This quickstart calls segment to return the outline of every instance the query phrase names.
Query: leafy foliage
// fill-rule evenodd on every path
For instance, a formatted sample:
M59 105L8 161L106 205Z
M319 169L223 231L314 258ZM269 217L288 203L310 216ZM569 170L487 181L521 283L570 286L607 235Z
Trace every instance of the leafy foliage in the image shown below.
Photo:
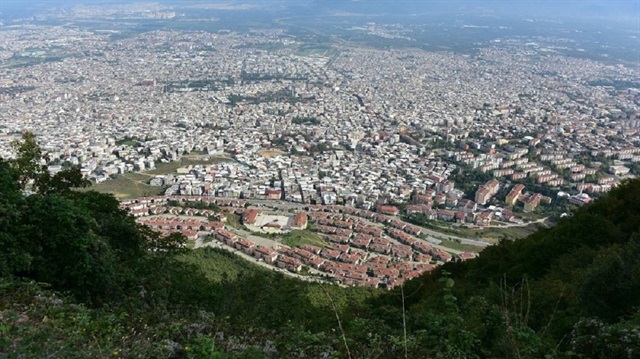
M48 170L47 165L49 161L49 156L43 153L37 142L34 134L30 132L25 132L22 137L22 141L14 141L12 144L17 154L15 159L9 161L9 165L13 168L18 177L18 183L22 189L27 189L29 185L33 191L43 194L60 193L67 193L73 188L88 187L90 183L85 179L77 166L72 167L61 171L52 176Z

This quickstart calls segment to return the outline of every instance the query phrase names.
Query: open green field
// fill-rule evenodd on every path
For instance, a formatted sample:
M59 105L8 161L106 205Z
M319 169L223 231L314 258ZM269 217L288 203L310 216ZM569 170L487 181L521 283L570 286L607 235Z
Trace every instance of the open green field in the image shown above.
M208 159L190 159L184 158L179 161L176 161L164 163L156 163L156 169L144 172L151 175L160 175L174 173L178 168L187 166L192 165L204 165L227 161L233 161L230 158L221 156L208 156L207 155Z
M145 183L150 177L134 173L127 173L98 184L96 184L88 188L89 189L105 193L110 193L119 199L127 199L148 196L152 196L161 194L165 191L163 187L151 186Z
M124 176L129 179L133 180L134 181L142 182L146 183L154 177L155 176L143 173L126 173Z
M323 236L317 233L315 233L309 230L293 230L283 236L282 243L291 247L298 247L304 244L308 244L313 245L320 247L327 247L327 243L323 240Z
M446 240L441 240L443 241L439 244L442 245L442 246L456 250L468 252L475 252L477 253L482 251L483 247L476 246L472 245L459 243L454 241Z

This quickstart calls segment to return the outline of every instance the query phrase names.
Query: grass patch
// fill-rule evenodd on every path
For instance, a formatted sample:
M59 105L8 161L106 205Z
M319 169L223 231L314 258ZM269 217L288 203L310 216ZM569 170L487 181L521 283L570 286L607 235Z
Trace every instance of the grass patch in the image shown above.
M440 244L442 246L456 250L467 252L474 252L478 253L483 250L483 247L476 246L468 244L459 243L455 241L446 240L442 240Z
M166 162L167 163L161 162L156 164L155 169L145 172L152 175L162 175L166 174L175 173L178 168L185 166L184 161L180 160L182 161L178 161Z
M234 228L238 229L247 230L241 222L240 216L233 213L225 213L226 220L225 225Z
M125 145L133 147L135 147L140 143L138 140L134 139L122 139L124 140L116 141L116 145Z
M327 247L327 243L323 240L323 236L317 233L307 230L293 230L283 236L282 243L291 247L298 247L304 244L308 244L313 245L320 247Z
M197 268L210 280L216 283L220 283L224 279L232 281L237 279L241 274L260 273L268 275L269 271L244 259L238 257L234 254L226 250L217 248L198 248L181 255L178 259L183 262L193 265Z
M89 187L88 190L93 190L104 193L110 193L119 199L127 199L150 196L154 196L163 194L165 189L163 187L151 186L140 182L131 178L132 174L118 175L117 177Z
M471 238L474 237L481 239L494 244L503 239L514 240L526 237L538 230L540 228L545 226L538 223L520 227L509 227L501 228L497 227L485 228L461 228L459 232L463 236Z
M330 57L335 56L339 51L329 46L325 46L319 45L321 46L301 46L295 53L295 55L300 56L315 56Z
M175 173L178 168L187 166L192 165L207 165L227 161L233 161L226 157L216 156L218 157L211 157L208 159L201 160L195 159L184 159L184 158L179 161L174 161L165 163L161 162L156 164L156 169L145 172L145 173L151 175L159 175Z
M142 173L137 173L129 172L131 173L127 173L123 174L124 177L130 179L134 181L143 182L148 182L154 176Z

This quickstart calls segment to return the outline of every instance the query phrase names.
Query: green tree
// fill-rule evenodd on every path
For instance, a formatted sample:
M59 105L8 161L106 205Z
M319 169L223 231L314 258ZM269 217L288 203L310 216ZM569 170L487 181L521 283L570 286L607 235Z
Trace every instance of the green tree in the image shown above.
M621 317L632 313L640 295L640 232L636 232L628 242L623 245L617 245L601 250L591 266L584 273L578 291L579 301L583 314L587 316L597 316L608 321L613 321Z
M18 271L26 270L29 266L31 261L31 257L24 249L27 241L25 236L21 230L21 209L23 206L24 199L20 191L19 180L17 173L8 163L0 160L0 277L6 276Z
M112 289L116 266L115 259L110 248L104 239L95 234L93 218L70 200L57 195L46 196L34 195L27 197L23 212L21 232L26 236L25 250L31 259L28 269L15 273L21 276L31 278L37 281L51 284L55 289L72 292L76 298L95 302L104 297Z
M38 193L47 194L54 193L63 194L67 194L74 188L88 187L91 183L84 178L79 168L75 166L61 171L52 176L48 170L49 155L43 153L40 147L37 143L35 135L31 132L24 132L21 142L17 140L11 143L16 153L16 158L8 162L16 172L19 178L18 182L23 190L28 188L31 182L31 190Z
M22 140L16 140L11 143L16 153L16 158L9 161L9 163L19 176L18 182L23 190L27 188L27 186L31 180L36 181L43 172L45 172L47 167L41 162L48 161L48 157L42 153L41 149L37 143L35 135L31 132L25 132L22 136Z
M601 359L616 358L635 358L640 351L640 332L638 329L640 326L640 311L636 311L630 318L622 320L616 323L608 323L596 318L584 319L575 324L571 334L571 341L572 357L579 358Z
M66 195L70 194L71 190L75 188L82 188L89 187L91 183L86 179L85 179L78 166L72 166L72 167L61 171L52 176L50 174L48 170L42 173L37 182L37 188L39 189L39 193L46 194L50 194L54 193Z

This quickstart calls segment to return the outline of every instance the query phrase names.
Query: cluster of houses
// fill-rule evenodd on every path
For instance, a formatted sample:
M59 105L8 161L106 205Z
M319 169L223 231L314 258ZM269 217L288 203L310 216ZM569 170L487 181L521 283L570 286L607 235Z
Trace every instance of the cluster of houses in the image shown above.
M222 213L206 208L192 208L181 204L192 202L198 202L205 206L214 205L219 206L229 211L240 211L244 209L245 202L241 200L233 200L218 198L202 198L178 196L167 197L163 196L153 196L121 201L120 208L125 210L135 217L137 222L148 226L164 235L175 233L180 233L190 240L196 240L201 236L205 236L215 230L224 228L226 218Z
M274 266L298 273L306 266L323 272L343 285L352 285L391 288L434 268L437 264L455 260L465 260L475 257L476 253L462 253L455 256L417 237L422 234L421 228L402 221L396 217L376 212L344 206L309 206L307 212L297 211L288 223L291 228L305 229L309 222L314 222L318 232L325 234L325 247L305 244L295 249L280 245L269 247L257 244L232 232L224 226L225 218L212 210L189 208L189 202L199 202L201 208L212 204L241 215L243 220L251 224L261 213L261 209L245 208L247 203L243 200L222 199L213 197L162 196L142 198L121 202L121 207L136 213L138 221L166 235L177 232L184 234L188 239L196 239L200 236L210 236L221 243ZM170 206L176 202L186 204L186 206Z
M222 208L230 208L232 209L245 208L247 202L243 200L213 197L185 196L152 196L120 201L120 207L129 211L129 213L135 217L144 216L151 214L155 214L164 213L168 208L172 207L171 204L178 204L178 205L198 202L204 206L216 206ZM184 215L217 216L223 218L219 213L213 210L205 208L203 209L177 206L173 206L177 210L184 211Z
M365 218L347 214L320 212L311 212L310 217L318 223L318 232L329 235L326 241L339 245L347 245L384 255L388 255L398 260L410 260L430 262L434 259L445 263L452 259L451 255L447 252L434 247L425 241L414 236L422 234L420 228L396 219L390 219L376 215L370 216L371 220L380 220L380 224L386 225L385 231L388 237L396 241L392 241L383 235L383 227L368 224ZM360 214L367 215L369 211L364 211Z
M478 226L488 226L493 218L507 221L515 220L515 216L512 210L492 207L479 211L479 206L477 202L466 198L461 198L456 194L451 194L455 191L450 191L448 196L442 193L436 194L434 190L430 190L425 193L414 196L412 204L406 206L406 215L419 214L430 220L438 220L450 222L463 223L472 223ZM449 209L435 208L431 206L446 205ZM480 192L483 193L482 186Z
M70 165L79 165L84 176L98 183L127 172L151 170L164 162L177 161L187 154L232 155L237 162L190 168L151 179L151 185L168 187L167 194L282 200L301 203L348 204L369 210L377 204L406 203L412 195L436 188L434 203L449 208L436 214L438 218L461 221L476 220L456 209L462 193L454 189L450 176L456 168L488 174L501 183L533 181L550 189L596 194L610 190L620 178L634 173L640 158L638 142L640 90L590 84L593 79L637 79L636 69L591 61L565 58L557 54L543 64L520 61L539 49L524 41L496 43L474 56L393 48L382 50L352 48L333 57L297 55L290 34L280 31L224 33L153 31L122 40L115 47L107 34L38 24L36 32L1 31L0 58L8 65L15 54L29 54L44 44L57 43L69 53L104 53L102 58L71 57L26 68L6 66L0 85L0 157L9 158L15 155L11 142L25 130L35 131L42 149L50 155L49 171L54 174ZM486 80L474 63L480 59L502 86ZM481 205L492 198L491 185L472 198ZM414 81L433 81L415 74L436 74L440 82L418 87ZM275 52L258 50L264 45L281 44ZM442 100L443 93L455 100L456 106ZM264 156L265 150L283 152L276 156ZM478 215L482 224L490 215Z
M214 231L215 238L226 245L274 266L294 272L301 272L305 266L324 272L340 284L350 286L354 285L363 286L391 288L403 283L408 279L414 278L427 271L434 269L435 265L430 263L431 256L416 256L422 262L410 261L400 261L391 256L381 255L372 255L368 251L343 244L331 243L324 248L308 244L304 244L299 247L289 248L284 246L276 245L272 248L255 244L246 238L242 238L231 232L223 229ZM468 259L473 257L468 255L459 257L463 259Z
M149 226L152 229L159 232L164 236L174 233L181 233L189 240L196 240L201 232L210 232L224 228L224 223L220 221L212 221L195 218L187 218L175 216L152 216L150 217L144 217L138 220L139 223Z

